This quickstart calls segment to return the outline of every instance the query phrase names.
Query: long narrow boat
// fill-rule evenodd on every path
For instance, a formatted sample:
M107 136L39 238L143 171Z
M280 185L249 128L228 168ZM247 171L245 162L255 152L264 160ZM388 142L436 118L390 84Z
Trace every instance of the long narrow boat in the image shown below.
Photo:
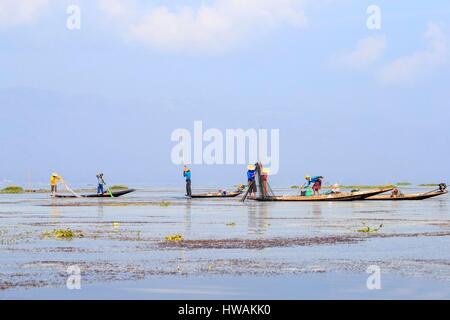
M417 200L422 200L442 195L448 193L448 191L435 191L431 192L422 193L408 194L404 194L394 197L390 195L379 195L366 198L365 200L378 201L396 201Z
M363 200L369 197L373 196L389 191L393 189L392 187L387 187L379 189L368 191L348 192L344 192L332 194L328 194L316 196L277 196L262 198L257 198L256 201L305 201L309 202L318 201L348 201Z
M81 197L88 198L111 198L111 196L107 191L106 193L100 194L93 194L81 195ZM135 189L125 189L127 190L122 190L114 192L112 192L113 197L119 197L130 193L135 191ZM76 196L74 195L55 195L56 198L76 198Z
M233 192L229 192L225 194L219 193L211 193L197 194L193 194L190 196L187 197L195 199L198 198L233 198L243 193L243 191L235 191Z

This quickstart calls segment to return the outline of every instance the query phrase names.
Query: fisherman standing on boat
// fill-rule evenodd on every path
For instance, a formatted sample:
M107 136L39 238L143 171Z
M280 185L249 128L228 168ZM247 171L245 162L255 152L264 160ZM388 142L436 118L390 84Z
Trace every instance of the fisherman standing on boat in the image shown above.
M186 194L187 196L191 196L192 195L191 190L191 173L190 169L186 166L184 166L183 175L185 177L186 181Z
M104 193L104 188L105 182L103 178L103 173L99 173L95 176L97 177L98 185L97 190L97 194L100 195Z
M247 166L248 171L247 172L248 185L249 191L248 189L249 197L252 199L256 198L257 188L255 179L256 175L256 166L251 164Z
M313 192L313 195L320 195L320 191L322 183L323 177L324 176L315 176L311 178L312 177L308 175L304 177L307 180L303 187L307 188L308 187L312 184L313 184L312 188Z
M268 195L268 181L269 169L267 168L262 168L262 164L261 166L262 170L261 178L262 177L263 198L267 197Z
M57 190L57 186L60 181L63 182L63 180L61 176L60 176L55 172L53 173L52 174L50 180L51 187L51 191L52 197L56 196Z

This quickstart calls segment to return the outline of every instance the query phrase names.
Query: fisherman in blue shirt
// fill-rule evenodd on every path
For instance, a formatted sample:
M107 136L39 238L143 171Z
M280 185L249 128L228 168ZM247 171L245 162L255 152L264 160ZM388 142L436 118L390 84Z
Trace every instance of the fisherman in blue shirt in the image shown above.
M251 164L247 166L248 171L247 172L248 186L249 190L248 191L250 198L256 198L256 196L257 188L255 179L256 175L256 166Z
M186 166L184 166L183 175L185 177L186 181L186 195L190 197L192 195L191 190L191 173L190 169Z
M320 192L319 192L321 188L323 177L324 176L316 176L312 177L308 175L304 177L307 180L304 185L306 188L313 184L312 188L313 192L313 195L320 195Z
M103 177L103 173L99 173L96 175L98 183L97 186L97 194L100 195L104 193L104 185L105 183Z

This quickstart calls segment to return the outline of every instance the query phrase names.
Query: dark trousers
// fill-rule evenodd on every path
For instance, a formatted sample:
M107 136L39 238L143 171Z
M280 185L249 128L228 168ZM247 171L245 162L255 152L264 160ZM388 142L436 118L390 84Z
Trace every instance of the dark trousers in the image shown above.
M190 196L192 195L191 188L191 180L189 179L190 180L186 180L186 195Z

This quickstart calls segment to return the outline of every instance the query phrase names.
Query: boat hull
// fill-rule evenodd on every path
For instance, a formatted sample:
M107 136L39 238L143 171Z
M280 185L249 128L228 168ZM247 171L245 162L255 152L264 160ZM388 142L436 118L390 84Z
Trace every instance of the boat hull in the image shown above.
M315 202L338 201L350 201L363 200L369 197L374 196L391 190L394 188L385 188L377 190L361 192L345 193L341 193L328 195L314 196L279 196L264 198L257 198L256 201L281 201L304 202Z
M100 194L95 194L81 195L81 197L86 198L111 198L111 196L107 191L106 193ZM130 193L135 191L135 189L125 189L127 190L122 190L114 192L112 192L113 197L119 197ZM76 198L76 196L74 195L57 195L54 197L59 198Z
M196 199L215 198L232 198L236 197L241 194L243 193L241 192L231 192L224 195L218 194L193 194L190 196L187 197L189 198Z
M438 196L443 195L449 193L446 191L438 191L434 192L422 193L410 194L406 194L399 196L395 197L391 197L391 195L379 195L370 197L365 199L365 200L376 201L407 201L422 200L427 199Z

